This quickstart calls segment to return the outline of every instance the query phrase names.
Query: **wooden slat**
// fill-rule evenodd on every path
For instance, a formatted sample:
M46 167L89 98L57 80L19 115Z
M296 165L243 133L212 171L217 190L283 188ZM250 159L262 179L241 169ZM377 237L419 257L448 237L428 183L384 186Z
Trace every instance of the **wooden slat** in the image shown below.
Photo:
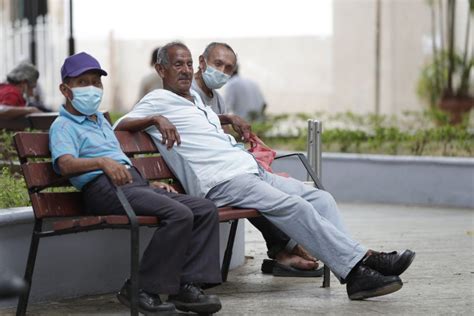
M228 207L223 207L225 208L220 208L218 209L220 222L223 222L236 219L247 218L251 218L261 216L260 212L259 212L255 209L243 209Z
M19 158L45 158L50 157L49 144L49 137L48 133L43 133L20 132L14 135L15 142L18 149ZM149 135L143 132L139 132L133 133L121 131L114 132L115 133L121 145L122 149L126 154L131 156L136 154L157 153L158 151L154 143L149 136Z
M36 133L24 132L20 132L15 134L14 139L15 144L19 158L47 158L51 156L49 148L49 138L48 133Z
M172 179L176 178L174 176L166 164L162 157L153 156L151 157L145 157L133 158L131 159L132 163L139 171L143 177L149 180Z
M29 127L33 128L34 129L46 131L50 129L50 127L59 114L58 112L51 112L49 113L35 113L31 114L26 117L29 122ZM109 112L103 112L104 118L112 125L111 120Z
M34 113L27 116L28 121L29 120L31 128L45 131L49 130L51 125L53 122L58 116L58 112L53 112L49 113Z
M154 143L148 134L144 132L134 132L134 133L122 131L116 131L115 133L120 143L122 149L124 153L130 156L137 155L135 154L157 153L158 151Z
M65 186L69 186L71 185L68 180L58 182L61 177L54 172L51 162L41 162L39 163L28 163L22 164L22 169L26 184L29 189L34 187L49 186L56 187Z
M68 192L66 193L39 193L31 194L30 196L33 208L36 218L61 217L83 216L83 206L81 194L80 192Z
M79 218L65 220L55 221L53 224L53 229L56 231L78 227L85 228L89 226L93 226L101 224L118 225L126 225L130 223L126 215L108 215L106 216L87 216ZM151 216L137 216L137 219L140 225L147 226L154 226L158 225L159 221L157 217Z
M3 129L11 131L20 131L30 127L30 123L29 122L25 117L20 117L22 118L10 119L0 119L0 129Z

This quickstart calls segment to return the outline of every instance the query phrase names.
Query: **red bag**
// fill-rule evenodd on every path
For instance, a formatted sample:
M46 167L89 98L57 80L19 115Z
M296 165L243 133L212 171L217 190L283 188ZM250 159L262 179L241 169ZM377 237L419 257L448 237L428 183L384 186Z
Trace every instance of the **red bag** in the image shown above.
M266 170L270 172L273 172L270 166L276 156L276 152L266 145L264 144L262 140L258 138L255 134L251 134L249 139L251 147L248 151L252 154L261 166Z

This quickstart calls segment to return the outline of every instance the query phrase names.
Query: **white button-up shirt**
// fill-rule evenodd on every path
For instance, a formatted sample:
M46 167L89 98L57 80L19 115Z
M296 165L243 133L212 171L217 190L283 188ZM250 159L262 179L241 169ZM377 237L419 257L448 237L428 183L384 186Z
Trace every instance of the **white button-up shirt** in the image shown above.
M258 166L253 156L239 146L233 137L225 133L222 128L218 117L210 107L205 106L197 93L191 89L191 94L194 98L194 103L170 91L162 89L158 89L149 93L139 101L130 112L118 121L114 127L124 118L142 118L153 115L162 115L175 125L181 137L181 145L168 150L165 145L161 144L162 136L155 126L145 129L152 137L169 167L179 180L188 194L199 197L204 197L215 186L239 175L249 173L258 174Z

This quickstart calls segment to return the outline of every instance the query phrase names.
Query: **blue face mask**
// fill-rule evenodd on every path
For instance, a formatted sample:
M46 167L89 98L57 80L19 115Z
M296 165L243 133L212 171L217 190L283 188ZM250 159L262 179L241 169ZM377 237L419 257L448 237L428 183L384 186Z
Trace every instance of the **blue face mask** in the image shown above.
M88 116L92 115L96 113L100 105L103 93L103 90L94 86L87 86L85 87L80 87L70 88L73 93L73 99L69 101L71 101L73 107L79 112L84 115Z
M209 89L217 89L221 88L229 79L230 77L231 76L219 71L211 66L207 65L206 69L202 74L203 79L206 85Z

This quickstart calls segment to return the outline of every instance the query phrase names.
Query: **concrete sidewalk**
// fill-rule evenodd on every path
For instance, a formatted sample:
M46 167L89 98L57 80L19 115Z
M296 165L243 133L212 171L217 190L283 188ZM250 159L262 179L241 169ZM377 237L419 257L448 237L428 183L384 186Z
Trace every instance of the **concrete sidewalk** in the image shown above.
M384 251L398 249L411 248L417 252L417 256L410 269L403 274L404 287L398 292L385 296L364 301L349 301L344 287L339 284L333 275L331 279L332 285L330 289L321 288L322 278L279 278L260 274L260 265L265 256L265 245L260 235L250 224L246 222L246 264L230 272L228 282L214 289L208 291L219 295L223 304L223 308L219 315L348 315L372 315L385 314L408 315L473 315L474 305L474 210L458 209L413 207L386 205L370 205L340 204L347 225L357 240L371 248ZM28 310L30 315L126 315L130 312L116 300L114 294L96 296L30 305ZM0 315L13 315L15 310L0 310Z

